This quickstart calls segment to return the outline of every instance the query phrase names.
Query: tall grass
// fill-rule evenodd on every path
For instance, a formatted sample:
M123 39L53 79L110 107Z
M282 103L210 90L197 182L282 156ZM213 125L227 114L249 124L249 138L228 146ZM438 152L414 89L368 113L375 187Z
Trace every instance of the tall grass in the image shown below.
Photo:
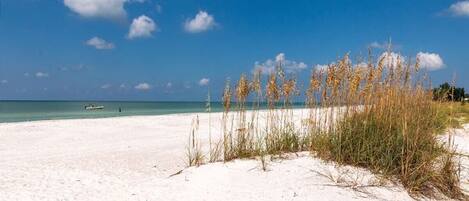
M452 137L448 140L449 144L444 144L439 141L437 136L444 124L438 116L441 103L432 101L432 93L427 76L419 72L419 65L418 61L413 65L401 58L392 58L389 53L381 57L376 64L370 60L366 67L354 67L346 56L336 64L330 65L324 75L324 85L321 105L335 108L340 107L345 108L340 111L335 111L328 114L329 119L338 114L341 118L329 125L325 132L320 128L313 128L312 150L321 157L340 163L364 167L388 177L397 178L410 193L415 194L435 195L442 193L451 198L463 198L459 185L459 174L452 147Z
M442 122L447 122L451 127L460 128L461 128L463 124L469 123L469 104L462 102L463 103L455 102L442 102L441 104L439 116Z
M192 120L191 126L191 130L188 141L189 141L187 146L186 149L186 154L187 160L186 162L188 166L198 166L204 163L204 155L202 151L201 144L200 140L198 139L197 134L199 127L199 120L198 116Z
M250 81L247 75L242 74L234 87L227 81L223 95L222 140L221 138L223 160L227 161L238 158L247 158L260 157L264 170L266 165L265 154L276 155L289 152L310 151L322 158L344 164L365 167L388 178L398 180L414 195L436 196L440 193L452 198L462 199L466 198L459 187L458 165L452 146L452 135L446 144L441 143L436 136L442 132L446 125L442 102L432 100L432 92L428 76L420 71L418 60L413 63L386 52L374 62L371 54L367 61L354 64L348 55L331 64L325 69L315 69L311 74L308 88L305 92L309 116L299 124L294 118L291 105L294 98L300 94L295 77L284 72L282 63L278 62L276 70L268 75L263 90L260 72L255 72ZM263 114L267 114L261 117L260 106L264 101L267 107ZM250 108L247 100L253 100Z

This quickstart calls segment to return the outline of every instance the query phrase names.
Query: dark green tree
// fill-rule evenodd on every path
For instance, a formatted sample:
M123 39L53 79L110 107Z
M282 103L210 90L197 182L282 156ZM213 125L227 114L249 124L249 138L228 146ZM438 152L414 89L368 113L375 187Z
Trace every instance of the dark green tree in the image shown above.
M452 86L446 82L442 84L437 88L434 88L433 91L433 98L434 100L453 101L461 101L464 99L465 95L465 90L466 89L453 86Z

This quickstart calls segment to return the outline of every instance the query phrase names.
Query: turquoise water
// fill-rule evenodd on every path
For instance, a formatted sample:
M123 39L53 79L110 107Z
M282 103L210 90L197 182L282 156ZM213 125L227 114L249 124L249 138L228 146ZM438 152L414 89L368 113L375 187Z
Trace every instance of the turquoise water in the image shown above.
M106 101L0 101L0 122L16 122L42 120L61 119L99 118L123 116L144 115L157 115L183 113L201 112L205 112L205 102L128 102ZM104 106L104 110L99 110L89 111L84 109L84 106L91 104ZM222 111L221 103L217 102L211 103L212 112ZM303 105L299 103L294 105L299 108ZM121 112L119 112L119 108L121 108Z
M143 115L156 115L182 113L201 112L205 111L205 102L132 102L90 101L0 101L0 122L15 122L41 120L60 119L98 118L122 116ZM84 109L84 106L90 104L104 106L104 110L98 110L90 111ZM221 111L221 103L212 103L212 112ZM119 108L121 108L121 112L119 112Z

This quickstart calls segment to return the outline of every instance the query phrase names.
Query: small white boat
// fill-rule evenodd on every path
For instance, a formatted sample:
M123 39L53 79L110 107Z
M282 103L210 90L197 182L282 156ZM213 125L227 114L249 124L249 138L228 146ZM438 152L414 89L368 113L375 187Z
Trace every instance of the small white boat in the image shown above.
M85 105L85 110L99 110L104 109L104 106L98 106L91 104L86 106Z

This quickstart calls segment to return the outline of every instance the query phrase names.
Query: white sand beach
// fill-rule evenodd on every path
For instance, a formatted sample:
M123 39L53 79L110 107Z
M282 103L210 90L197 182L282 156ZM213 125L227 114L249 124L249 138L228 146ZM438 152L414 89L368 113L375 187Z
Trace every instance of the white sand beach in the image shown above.
M413 200L403 188L395 184L377 184L377 178L367 170L349 167L337 167L333 164L312 157L307 153L291 154L288 158L276 159L268 163L267 171L261 170L259 160L237 160L226 163L219 162L196 167L186 168L185 159L186 147L192 119L198 115L200 123L200 135L206 147L208 136L208 114L181 114L154 116L141 116L93 119L54 120L0 124L0 200L179 200L183 201L196 200ZM469 154L469 124L463 129L457 130L455 141L462 153ZM469 161L467 157L463 157L462 181L464 189L469 190ZM212 132L215 139L219 134L221 113L212 113ZM304 109L293 110L299 122L306 113Z

